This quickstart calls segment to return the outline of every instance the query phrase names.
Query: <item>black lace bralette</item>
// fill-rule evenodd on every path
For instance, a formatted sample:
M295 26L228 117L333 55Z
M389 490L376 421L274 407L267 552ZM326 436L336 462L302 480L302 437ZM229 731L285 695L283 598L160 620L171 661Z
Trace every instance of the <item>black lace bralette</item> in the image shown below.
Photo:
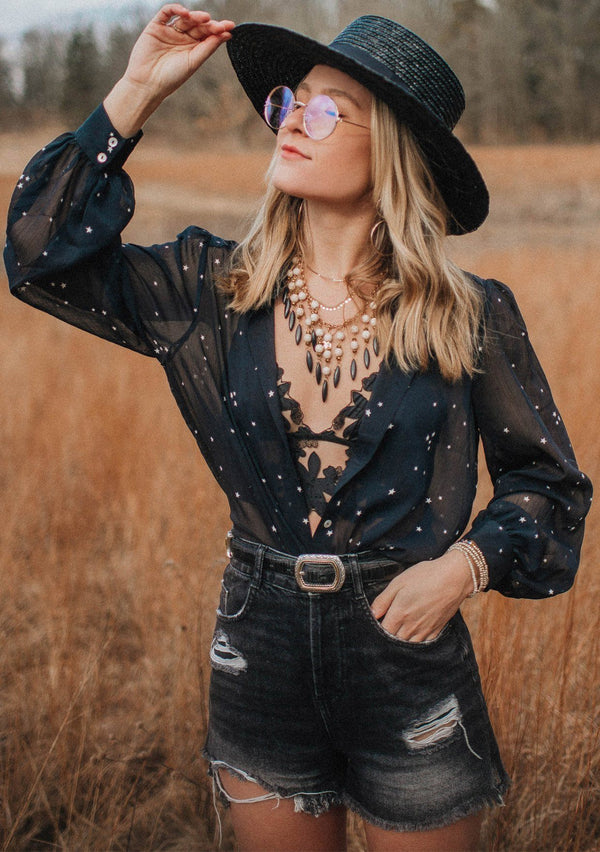
M339 411L328 428L316 433L305 421L301 406L290 394L291 383L284 380L282 368L278 368L278 380L277 385L281 409L291 451L309 511L314 511L321 517L351 455L361 420L368 405L377 372L372 373L362 381L361 390L352 391L350 402ZM319 451L321 442L346 446L345 464L336 466L329 464L324 467Z

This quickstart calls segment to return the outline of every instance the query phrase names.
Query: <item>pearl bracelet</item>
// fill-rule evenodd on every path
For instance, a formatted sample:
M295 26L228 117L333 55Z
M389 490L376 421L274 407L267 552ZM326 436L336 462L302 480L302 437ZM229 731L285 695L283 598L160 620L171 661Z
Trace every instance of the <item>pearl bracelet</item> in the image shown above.
M482 552L475 542L468 539L463 539L454 543L448 548L448 552L455 550L460 551L465 557L467 561L473 582L473 592L468 596L471 597L487 588L489 581L489 569L485 558Z

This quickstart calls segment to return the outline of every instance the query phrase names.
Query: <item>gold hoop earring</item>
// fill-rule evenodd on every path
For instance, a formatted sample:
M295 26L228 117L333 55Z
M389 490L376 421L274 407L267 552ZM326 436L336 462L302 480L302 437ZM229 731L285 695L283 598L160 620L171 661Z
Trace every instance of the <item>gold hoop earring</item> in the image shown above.
M386 226L387 227L384 219L378 219L375 223L370 232L370 241L372 246L377 253L383 257L387 257L391 256L394 252L390 252L384 253L376 243L376 238L379 228L383 225L385 230Z

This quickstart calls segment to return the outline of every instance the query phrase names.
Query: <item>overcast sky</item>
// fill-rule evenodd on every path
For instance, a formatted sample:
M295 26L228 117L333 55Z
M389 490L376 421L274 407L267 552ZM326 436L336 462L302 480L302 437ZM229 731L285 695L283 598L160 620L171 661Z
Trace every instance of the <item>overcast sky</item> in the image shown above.
M41 26L46 26L56 29L61 29L66 22L68 27L72 15L83 15L90 10L96 17L103 9L112 17L118 9L130 4L125 0L0 0L0 36L12 36L29 28ZM158 9L162 5L161 0L135 0L134 5L147 6L151 9Z

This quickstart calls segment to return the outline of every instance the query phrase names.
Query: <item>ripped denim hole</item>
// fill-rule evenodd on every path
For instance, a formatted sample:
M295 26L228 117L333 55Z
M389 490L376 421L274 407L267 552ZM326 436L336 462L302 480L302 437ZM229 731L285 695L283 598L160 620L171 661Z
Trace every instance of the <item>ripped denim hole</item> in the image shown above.
M226 672L237 676L241 673L246 671L248 667L248 662L239 650L238 650L231 645L228 635L224 631L220 630L216 632L212 642L209 654L211 665L214 669Z
M267 792L259 796L240 799L233 797L224 787L220 777L219 768L224 768L244 780L256 784L260 786L257 780L243 771L229 766L223 762L213 762L212 764L214 781L220 794L230 803L241 804L250 804L268 800L279 800L283 797L274 792Z
M301 791L297 793L286 794L273 791L266 791L260 795L241 799L232 796L225 788L220 776L220 769L225 769L234 776L262 787L261 782L239 768L231 766L223 761L211 761L211 772L213 779L213 799L216 809L216 792L220 794L222 801L228 804L251 804L271 800L275 802L274 807L278 807L282 799L294 799L294 812L302 812L310 814L316 817L328 810L332 805L340 803L339 794L333 790L327 790L315 792Z
M451 695L448 699L434 706L425 718L417 720L408 728L402 734L404 741L409 748L415 750L427 747L448 738L457 726L461 728L469 751L481 761L482 757L471 747L463 721L456 695Z

